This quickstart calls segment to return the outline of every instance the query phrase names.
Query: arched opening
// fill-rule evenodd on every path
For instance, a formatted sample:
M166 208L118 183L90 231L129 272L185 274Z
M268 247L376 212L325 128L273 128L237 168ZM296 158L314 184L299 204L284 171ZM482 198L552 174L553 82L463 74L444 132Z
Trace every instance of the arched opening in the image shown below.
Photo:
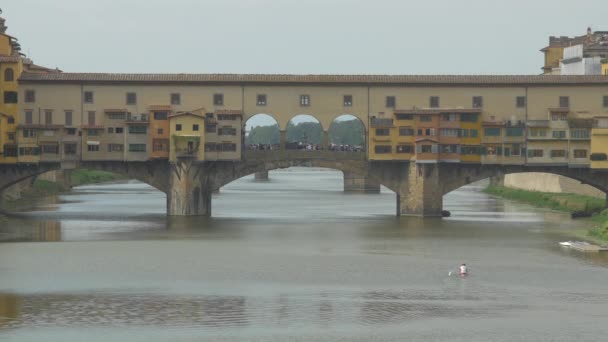
M331 124L328 131L329 139L329 144L328 149L332 151L355 152L364 152L366 148L366 140L365 127L362 121L355 116L348 114L344 114L337 117Z
M300 150L315 151L322 150L324 141L324 132L320 122L313 116L305 114L301 114L293 117L288 123L286 127L286 144L285 148L288 150Z
M14 70L11 68L6 68L4 74L4 81L9 82L15 81L14 80Z
M267 114L260 113L252 116L245 123L245 133L244 142L247 150L274 150L279 148L280 144L280 129L277 120L273 117Z

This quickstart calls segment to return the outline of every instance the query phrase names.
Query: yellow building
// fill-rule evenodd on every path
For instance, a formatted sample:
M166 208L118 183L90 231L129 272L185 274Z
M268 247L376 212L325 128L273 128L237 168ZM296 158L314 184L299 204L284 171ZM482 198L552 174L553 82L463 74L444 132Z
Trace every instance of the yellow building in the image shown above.
M472 109L470 110L462 111L460 114L460 125L461 133L460 137L461 151L460 161L464 162L471 163L481 163L482 148L481 144L482 130L481 110Z
M591 153L590 157L591 163L591 168L596 169L608 169L608 116L598 116L600 117L595 117L591 134Z
M602 75L608 75L608 58L603 60L602 61Z
M0 87L1 91L0 98L0 163L15 163L17 160L17 148L16 135L18 112L18 78L22 71L23 67L22 58L19 53L20 49L16 39L6 34L5 20L0 17Z
M205 117L198 111L193 112L179 112L169 117L170 133L170 151L169 158L172 163L182 158L186 158L193 159L197 161L203 161L205 158L204 136L205 128Z
M391 117L385 117L373 117L370 119L369 142L369 151L368 155L370 160L394 160L395 148L393 147L394 143L397 139L397 130L395 124L395 120Z

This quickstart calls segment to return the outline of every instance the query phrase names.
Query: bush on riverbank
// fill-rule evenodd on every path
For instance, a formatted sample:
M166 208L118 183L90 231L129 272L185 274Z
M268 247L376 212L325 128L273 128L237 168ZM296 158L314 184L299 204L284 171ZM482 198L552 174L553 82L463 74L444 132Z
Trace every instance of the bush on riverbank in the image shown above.
M608 209L605 209L605 200L598 198L580 195L565 193L549 193L530 191L498 186L489 186L484 192L507 199L517 201L535 206L573 213L574 212L582 212L595 213L591 220L599 225L586 231L577 231L572 233L578 238L587 239L599 244L608 241Z
M124 178L116 174L104 171L91 170L83 169L79 169L71 172L70 178L72 186L78 186L82 185L93 184L123 179Z
M592 212L600 212L605 206L605 201L602 199L588 196L566 193L551 193L530 191L499 186L489 186L484 191L489 194L495 195L504 198L521 202L539 207L568 212L575 212L579 211Z

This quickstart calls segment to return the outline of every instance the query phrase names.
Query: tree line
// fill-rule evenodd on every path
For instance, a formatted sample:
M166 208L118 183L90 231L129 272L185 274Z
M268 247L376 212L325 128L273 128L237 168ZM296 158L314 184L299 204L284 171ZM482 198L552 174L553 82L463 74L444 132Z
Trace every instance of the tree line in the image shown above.
M347 121L334 121L329 130L329 142L335 144L341 144L357 146L365 144L365 137L364 128L359 120L351 120ZM303 122L295 124L291 122L287 125L286 136L286 142L299 142L315 144L322 144L323 136L323 132L320 124L316 122ZM245 144L280 144L280 139L279 126L276 124L265 126L255 126L245 137Z

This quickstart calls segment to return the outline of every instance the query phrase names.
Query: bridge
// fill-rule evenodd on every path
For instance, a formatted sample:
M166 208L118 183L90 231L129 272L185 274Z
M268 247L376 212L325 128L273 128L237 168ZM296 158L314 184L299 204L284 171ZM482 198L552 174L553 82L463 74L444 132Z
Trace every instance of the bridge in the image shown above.
M533 172L551 173L575 179L608 193L608 174L595 171L588 168L572 168L565 166L505 165L458 164L440 163L435 164L410 162L369 161L363 152L303 151L291 151L282 149L267 151L245 151L241 161L225 161L201 162L190 159L181 159L176 162L169 162L165 160L133 161L79 161L78 167L113 172L149 184L167 195L167 214L171 216L211 216L212 193L233 181L251 174L296 166L329 168L342 171L346 177L358 177L384 186L396 193L396 215L431 217L438 217L442 215L442 199L444 195L465 185L487 178L498 178L510 173ZM61 169L61 163L43 163L35 165L0 165L0 192L10 186L49 171Z

